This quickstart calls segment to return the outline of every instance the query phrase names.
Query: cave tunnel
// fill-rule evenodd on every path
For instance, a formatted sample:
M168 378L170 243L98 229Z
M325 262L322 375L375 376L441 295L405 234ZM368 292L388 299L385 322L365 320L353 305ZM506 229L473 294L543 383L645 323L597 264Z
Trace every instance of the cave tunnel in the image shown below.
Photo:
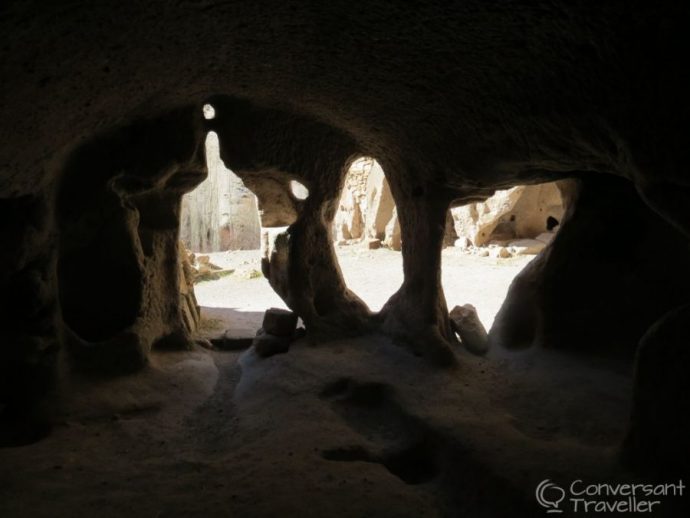
M685 63L690 6L669 0L652 3L543 1L371 2L222 2L153 0L142 5L10 2L0 8L0 143L0 516L352 516L598 516L616 512L687 517L690 467L690 177L686 170L690 129L690 80ZM206 335L194 278L202 265L180 243L190 231L188 198L209 177L208 135L217 140L218 160L239 177L253 211L249 249L262 248L256 274L279 302L255 315L262 327L246 337L231 325L219 336ZM496 264L536 245L534 259L522 261L495 315L483 326L475 313L476 297L495 288L487 273L449 285L450 253L482 253ZM339 261L341 242L356 241L366 248L397 252L400 284L373 304L358 295ZM343 202L353 191L374 210L367 224L363 208ZM223 234L195 230L199 243L221 242ZM353 168L369 168L357 188L348 175ZM386 271L367 271L373 291ZM228 211L225 230L240 222Z

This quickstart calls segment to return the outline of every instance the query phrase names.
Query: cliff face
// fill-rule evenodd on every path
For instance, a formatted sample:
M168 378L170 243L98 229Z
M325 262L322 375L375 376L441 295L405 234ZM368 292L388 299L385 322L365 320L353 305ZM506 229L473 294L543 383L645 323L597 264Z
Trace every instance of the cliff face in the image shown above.
M455 231L458 237L466 237L474 246L481 246L493 240L507 240L525 238L535 238L551 229L551 225L558 226L564 215L564 204L556 182L536 185L515 187L508 190L500 190L486 200L451 209Z
M251 250L260 248L260 238L261 230L256 197L233 172L225 167L219 155L218 138L215 133L210 133L206 140L206 155L208 176L197 188L183 196L180 220L180 240L191 250L202 252L213 252L229 250Z
M514 240L525 238L533 239L559 225L565 210L561 194L555 182L541 184L518 186L510 189L497 191L483 201L465 204L450 209L445 224L444 246L452 246L458 238L469 246L479 247L498 240L506 244ZM341 243L365 240L378 240L384 245L397 250L401 250L400 233L396 208L389 184L380 165L372 158L363 158L353 162L347 173L334 220L334 238Z

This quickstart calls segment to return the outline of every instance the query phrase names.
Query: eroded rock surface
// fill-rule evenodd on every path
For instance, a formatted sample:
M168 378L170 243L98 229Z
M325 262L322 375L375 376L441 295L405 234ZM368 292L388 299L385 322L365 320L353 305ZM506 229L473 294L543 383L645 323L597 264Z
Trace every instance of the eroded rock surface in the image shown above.
M474 354L479 355L485 355L489 349L488 335L477 314L476 308L470 304L466 304L462 306L455 306L450 312L450 317L453 328L460 337L464 347Z
M466 238L475 246L481 246L492 241L508 241L523 238L534 238L550 229L548 226L550 217L557 225L563 217L564 208L560 192L555 182L531 186L520 186L505 190L500 190L486 200L451 209L455 233L459 236Z
M310 336L323 338L378 330L397 338L422 357L446 366L455 364L454 337L439 277L448 208L483 202L496 191L578 177L582 187L561 190L568 210L557 236L515 283L491 336L504 345L536 343L549 347L576 347L589 352L633 351L652 323L689 301L688 256L690 189L687 136L690 132L690 79L684 66L690 14L682 2L659 2L633 6L622 1L574 4L566 1L421 3L374 2L361 9L351 2L151 2L136 5L10 2L0 18L2 76L0 142L0 208L3 248L0 258L2 353L0 400L4 414L31 420L46 401L59 366L74 365L88 373L126 371L144 366L152 346L183 347L190 339L181 322L177 255L181 195L204 179L203 142L207 130L218 131L222 159L257 196L263 227L284 227L263 266L274 289L303 320ZM396 220L374 217L373 238L388 242L387 227L402 250L405 281L377 317L345 286L332 251L333 221L348 166L361 156L375 157L385 171L396 210ZM632 430L649 430L654 402L641 404ZM639 432L632 451L655 450L653 433ZM491 229L509 236L521 222L507 219ZM295 196L289 182L298 180L310 191L306 200ZM687 320L666 324L683 338L690 335ZM203 122L201 107L207 101L215 106L216 118ZM531 231L541 232L554 222L542 216ZM670 438L669 450L688 448L682 438ZM104 269L111 273L98 285L92 279ZM658 365L655 370L677 376L678 370ZM659 455L657 468L664 469L670 455ZM644 391L653 400L664 392ZM687 370L686 358L675 358Z
M213 252L229 250L250 250L259 249L261 230L256 199L252 192L246 188L235 174L226 168L220 159L217 135L210 133L206 139L206 151L208 174L207 178L191 192L183 196L180 218L180 240L190 249L201 252Z

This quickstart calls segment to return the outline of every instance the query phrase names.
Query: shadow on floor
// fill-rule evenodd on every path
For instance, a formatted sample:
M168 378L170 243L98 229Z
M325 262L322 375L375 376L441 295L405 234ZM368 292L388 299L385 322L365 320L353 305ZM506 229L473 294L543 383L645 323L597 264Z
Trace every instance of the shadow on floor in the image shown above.
M233 308L217 307L209 307L201 306L201 326L197 333L200 338L208 340L219 349L243 349L250 346L252 340L261 326L264 312L244 311Z

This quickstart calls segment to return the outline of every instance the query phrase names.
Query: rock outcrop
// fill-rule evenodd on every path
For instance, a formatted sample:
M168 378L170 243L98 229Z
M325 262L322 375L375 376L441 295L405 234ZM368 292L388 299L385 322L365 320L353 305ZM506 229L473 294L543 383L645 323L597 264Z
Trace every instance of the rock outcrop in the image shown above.
M180 239L188 249L200 252L214 252L230 250L248 250L259 249L261 229L256 199L252 192L243 185L241 180L231 171L226 168L220 159L217 134L210 133L206 140L206 150L208 177L197 188L183 196L180 220Z
M292 341L296 339L296 328L298 319L297 315L293 312L275 308L270 308L265 312L262 325L252 343L255 351L261 357L266 357L287 352Z
M200 307L198 305L194 290L194 283L198 273L194 268L190 259L191 253L185 249L184 244L180 243L179 268L180 276L179 280L180 294L180 306L182 318L182 322L187 332L191 335L197 331L199 327L201 319Z
M555 182L530 186L520 186L498 191L486 200L451 209L455 232L458 237L466 238L475 246L481 246L493 241L510 241L523 238L534 238L547 231L554 221L558 224L564 215L564 208L560 192Z
M380 165L374 160L369 157L355 160L348 171L335 218L335 234L337 242L359 241L364 239L369 240L377 240L387 246L396 250L400 250L399 228L396 229L397 220L394 201L387 181Z
M112 372L130 371L146 364L149 350L153 347L187 347L191 343L181 298L178 230L181 196L206 178L206 168L200 142L203 136L200 113L194 105L155 118L141 120L93 138L73 153L66 161L57 198L56 217L59 236L57 251L57 276L62 322L61 337L78 368Z

